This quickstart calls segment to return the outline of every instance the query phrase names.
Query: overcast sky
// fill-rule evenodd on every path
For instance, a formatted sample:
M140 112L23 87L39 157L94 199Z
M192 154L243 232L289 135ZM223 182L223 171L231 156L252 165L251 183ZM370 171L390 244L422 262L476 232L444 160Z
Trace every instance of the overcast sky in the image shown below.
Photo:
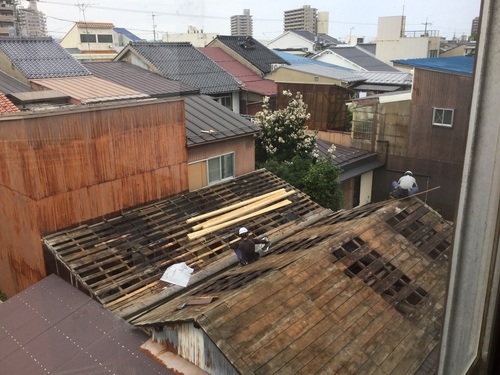
M299 8L307 4L321 11L329 12L329 35L343 40L351 33L368 41L376 36L378 17L387 16L406 15L406 31L424 30L426 21L428 30L438 30L440 35L449 39L454 36L469 35L473 18L480 15L480 0L320 0L308 2L301 0L243 0L148 0L140 1L120 0L64 0L46 1L40 0L37 8L46 14L49 34L56 38L62 38L75 22L80 21L111 22L117 27L124 27L141 38L153 40L153 19L158 40L161 34L186 32L189 24L208 33L230 35L230 19L232 15L243 14L243 9L250 9L250 13L253 17L254 35L256 39L272 39L283 33L283 11ZM22 1L23 6L27 6L27 1Z

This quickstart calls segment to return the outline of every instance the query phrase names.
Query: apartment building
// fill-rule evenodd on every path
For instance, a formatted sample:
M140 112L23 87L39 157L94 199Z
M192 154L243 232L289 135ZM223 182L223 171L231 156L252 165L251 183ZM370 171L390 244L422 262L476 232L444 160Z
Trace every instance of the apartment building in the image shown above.
M249 9L243 9L243 15L235 15L231 16L231 36L253 36L253 22L252 17Z

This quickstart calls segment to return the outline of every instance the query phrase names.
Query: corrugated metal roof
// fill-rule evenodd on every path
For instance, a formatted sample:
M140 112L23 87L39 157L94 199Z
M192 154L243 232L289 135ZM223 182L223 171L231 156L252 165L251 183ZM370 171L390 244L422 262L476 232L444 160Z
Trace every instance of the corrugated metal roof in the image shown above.
M182 82L168 79L155 73L123 61L116 61L112 62L86 62L82 64L96 76L123 86L149 95L153 97L164 97L179 96L199 93L199 89L187 85Z
M368 72L357 72L362 77L366 79L364 83L375 84L390 84L402 86L407 85L411 85L413 77L411 73L406 73L398 71L393 71L389 72L385 71L370 71Z
M249 120L242 117L238 114L221 105L211 98L203 95L185 97L185 108L186 130L187 143L188 147L198 144L210 142L233 137L237 137L256 133L260 131L260 128Z
M376 57L364 49L357 46L339 46L335 47L330 47L328 50L320 52L320 54L331 52L334 53L368 71L379 71L396 72L400 72L397 69L376 58Z
M149 97L148 95L125 87L99 78L94 76L85 76L81 77L67 77L63 78L35 79L32 82L43 87L59 91L85 104L99 102L132 99L145 98Z
M32 375L61 374L127 374L160 375L175 374L140 351L140 347L149 337L100 305L91 298L54 275L51 275L0 305L0 366L2 374L28 374Z
M116 27L112 29L116 32L116 33L121 34L133 41L138 41L142 39L136 36L136 35L132 33L128 30L124 28L120 28Z
M132 42L119 54L118 59L130 49L140 55L146 60L167 78L180 81L192 87L199 88L202 94L210 94L234 92L239 91L239 83L235 78L198 50L189 43L144 42Z
M440 71L471 76L473 72L474 64L474 56L453 56L451 57L421 58L392 60L393 63L402 65L415 67L424 69Z
M258 69L264 74L269 74L272 70L272 64L288 64L287 62L262 44L250 36L224 36L220 35L215 39L218 40L237 53Z
M345 71L340 69L321 66L315 65L294 65L290 66L283 66L278 69L284 69L297 71L324 77L337 80L348 83L351 83L364 80L364 78L359 75L358 72Z
M372 54L372 55L376 55L376 43L361 43L356 45L358 46L358 47L363 49Z
M21 112L20 111L3 93L0 93L0 114Z
M273 52L285 60L291 65L315 65L334 68L350 72L353 72L354 70L344 67L316 60L309 58L288 53L281 51L273 50Z
M31 87L6 74L0 71L0 92L5 94L9 94L15 92L27 92L32 91Z
M51 38L22 38L0 37L0 50L27 79L70 77L91 75L80 62L75 59L63 48Z
M242 90L244 90L268 96L275 96L277 93L277 84L272 81L264 79L239 62L220 48L218 47L206 47L202 48L198 48L199 50L213 60L225 70L231 74L243 83Z

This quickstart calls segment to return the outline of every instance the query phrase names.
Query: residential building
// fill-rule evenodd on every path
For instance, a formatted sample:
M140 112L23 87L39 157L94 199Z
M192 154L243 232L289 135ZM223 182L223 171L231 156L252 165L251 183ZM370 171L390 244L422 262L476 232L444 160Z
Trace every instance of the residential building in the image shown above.
M419 199L392 200L335 213L315 205L303 194L264 170L259 170L219 185L216 189L208 187L125 212L110 224L102 222L52 234L43 239L48 261L60 276L91 294L107 308L150 333L152 342L159 345L158 353L172 350L206 372L219 374L294 373L320 374L341 372L360 374L378 370L398 374L413 374L426 364L430 354L436 350L439 343L453 227ZM236 256L227 244L237 241L236 229L242 222L257 236L268 236L272 242L271 250L249 266L235 268ZM280 190L284 191L278 199L284 206L247 217L239 216L231 223L210 227L210 220L218 219L217 213L234 203L240 203ZM180 261L195 269L185 287L160 280L163 270ZM102 242L103 231L109 246L96 248L91 259L102 267L86 261L83 244ZM202 237L196 235L196 228L208 225ZM82 258L81 268L71 264L74 257ZM121 277L113 277L107 269L119 270ZM246 206L239 213L257 212L250 206ZM113 261L107 262L111 250Z
M276 65L287 64L288 63L268 48L250 36L243 37L235 36L224 36L220 35L207 45L207 47L218 47L220 48L241 63L260 76L263 77L270 73Z
M337 46L330 46L323 50L318 52L310 58L317 60L344 67L357 71L376 71L380 72L384 71L389 72L399 72L399 70L383 61L379 60L376 56L372 54L365 49L357 45L353 46L345 45L341 45Z
M204 47L217 37L219 33L206 33L203 29L199 30L199 29L193 26L188 26L187 33L166 33L162 35L162 41L170 43L182 42L191 43L195 48Z
M262 109L263 97L268 96L271 110L275 109L277 92L277 84L270 80L264 79L251 70L219 47L207 47L198 49L214 61L225 70L242 82L240 96L240 114L253 115Z
M46 19L45 14L37 9L37 0L28 0L29 4L28 8L24 8L18 7L17 12L18 12L20 36L26 37L26 36L30 37L47 36L47 32Z
M317 13L318 17L317 18L317 33L320 34L328 35L329 31L329 12L322 11Z
M314 53L339 44L338 40L326 34L320 34L322 33L315 34L309 31L301 30L290 30L275 38L268 43L267 47L274 50L288 51L291 50L301 50L307 53Z
M117 55L115 61L124 61L159 74L166 78L179 81L187 85L200 90L201 94L209 95L215 99L224 106L239 114L239 101L240 82L230 74L192 45L187 43L145 42L132 42Z
M474 38L471 40L477 40L478 34L479 36L480 19L479 17L475 17L472 21L471 29L470 34L471 38Z
M406 30L406 16L390 16L388 17L378 17L378 24L376 42L376 58L388 64L392 65L391 61L397 59L428 58L435 57L439 57L440 44L442 40L439 36L438 30L418 30L410 31Z
M130 42L140 41L141 39L126 29L114 27L113 23L81 22L77 22L68 32L63 38L60 43L62 47L66 48L74 57L80 60L93 60L110 61Z
M231 21L231 36L253 36L253 22L252 17L249 9L243 9L243 15L237 15L231 16L230 23Z
M391 181L396 180L407 170L412 170L422 191L434 189L425 194L426 202L441 213L446 220L453 220L457 213L457 206L459 198L467 135L469 131L469 121L471 106L473 57L456 57L398 60L394 61L395 65L405 65L414 70L411 92L398 92L353 100L352 109L353 122L352 131L352 146L377 153L386 160L384 169L380 169L375 172L373 191L373 201L379 201L387 199Z
M16 21L16 0L4 0L0 5L0 36L14 36L18 35L19 30L18 29L18 25Z
M313 8L309 5L305 5L301 8L284 11L284 31L295 30L305 30L315 34L318 32L317 25L318 18L317 9Z

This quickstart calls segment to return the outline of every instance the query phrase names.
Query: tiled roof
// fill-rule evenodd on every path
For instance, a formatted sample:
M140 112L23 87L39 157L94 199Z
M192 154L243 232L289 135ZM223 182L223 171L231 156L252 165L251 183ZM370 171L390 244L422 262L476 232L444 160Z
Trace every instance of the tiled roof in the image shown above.
M144 69L123 61L115 61L111 62L84 62L83 65L95 76L149 95L153 97L167 97L192 94L199 93L199 89L191 87L179 81L171 80L148 70Z
M15 92L23 92L32 91L31 87L22 82L21 82L14 78L0 71L0 92L7 94L9 94Z
M447 283L448 258L454 229L434 211L416 197L403 200L391 200L338 212L298 229L286 231L275 237L270 252L248 266L230 268L189 287L140 316L131 320L133 324L160 331L164 327L179 327L179 332L194 325L218 346L238 373L253 374L413 374L439 344ZM203 305L190 306L188 301L209 296L214 298Z
M306 73L338 80L344 82L351 83L364 80L364 78L359 75L358 72L347 71L336 68L327 67L314 65L302 65L284 66L279 69L284 69L293 70Z
M114 28L114 24L113 23L109 23L89 22L76 22L76 25L81 28Z
M202 52L243 83L242 90L244 90L260 94L262 95L273 96L277 94L277 84L272 81L264 79L236 60L220 48L218 47L207 47L198 49Z
M255 39L249 36L223 36L219 35L216 39L218 40L237 53L258 69L264 74L269 74L272 70L272 64L288 64L287 62Z
M0 114L21 112L20 111L3 93L0 93Z
M106 310L90 297L81 292L73 286L52 274L0 305L0 331L2 354L0 358L0 366L3 374L22 374L39 375L52 373L65 374L140 374L149 375L158 374L173 375L174 373L141 351L140 346L148 340L148 336L111 312Z
M194 145L229 138L242 136L256 133L260 131L260 128L249 120L242 117L236 113L218 103L208 96L201 95L185 96L185 108L186 130L187 143L188 147Z
M474 57L470 56L453 56L451 57L423 58L407 59L391 60L395 64L403 65L425 69L445 72L472 76L474 65Z
M124 28L118 28L116 27L112 29L116 32L116 33L121 34L133 41L138 41L142 39L138 37L132 33L128 30Z
M301 56L288 53L281 51L273 50L273 52L285 60L291 65L315 65L334 68L346 71L353 72L354 70L344 67L313 59Z
M80 62L75 59L63 48L51 38L0 38L0 50L27 79L69 77L91 75Z
M328 50L336 54L368 71L387 71L400 72L397 69L389 65L378 59L373 55L364 49L357 46L338 46L336 47L330 47Z
M145 98L149 97L148 95L128 88L94 76L84 76L78 77L53 78L32 80L33 83L52 90L56 90L69 96L85 104L107 101L134 99Z
M239 83L236 79L189 43L144 42L131 42L121 53L118 58L130 48L145 59L163 75L167 78L180 81L192 87L199 88L202 94L213 94L239 91Z

